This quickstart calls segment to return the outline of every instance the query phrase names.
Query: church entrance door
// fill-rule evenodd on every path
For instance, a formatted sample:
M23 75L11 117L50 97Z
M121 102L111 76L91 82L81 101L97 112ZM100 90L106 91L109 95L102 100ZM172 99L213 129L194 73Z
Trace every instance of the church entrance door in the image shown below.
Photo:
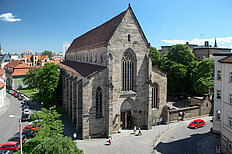
M132 109L133 101L132 99L128 99L128 98L122 103L120 112L121 114L121 128L124 129L131 129L133 126L133 111Z
M127 111L125 112L121 112L121 127L124 129L132 128L132 120L131 111Z

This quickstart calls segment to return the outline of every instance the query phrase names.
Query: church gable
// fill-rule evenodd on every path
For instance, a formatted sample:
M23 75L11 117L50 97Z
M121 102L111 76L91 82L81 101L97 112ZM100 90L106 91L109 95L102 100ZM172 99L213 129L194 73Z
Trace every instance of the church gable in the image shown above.
M111 45L115 43L116 47L118 44L116 43L120 40L124 47L126 44L130 44L128 45L133 47L137 46L141 46L141 42L143 46L143 47L147 49L149 48L149 44L137 19L131 7L129 6L125 13L125 14L117 28L111 38L109 42L110 42L110 46Z

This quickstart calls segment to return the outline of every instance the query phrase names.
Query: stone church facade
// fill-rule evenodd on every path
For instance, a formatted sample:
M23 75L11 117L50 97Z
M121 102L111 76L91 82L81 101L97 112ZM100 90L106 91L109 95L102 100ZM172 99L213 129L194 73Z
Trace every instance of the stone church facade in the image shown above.
M151 128L156 118L161 119L163 108L166 104L167 86L167 79L166 74L154 67L152 67L151 56L149 56L149 44L135 16L131 7L129 5L128 9L118 15L105 23L95 28L75 39L67 51L65 57L65 61L60 64L63 94L63 108L67 111L76 127L77 134L83 139L93 137L104 137L117 132L121 129L129 129L135 126L147 129Z

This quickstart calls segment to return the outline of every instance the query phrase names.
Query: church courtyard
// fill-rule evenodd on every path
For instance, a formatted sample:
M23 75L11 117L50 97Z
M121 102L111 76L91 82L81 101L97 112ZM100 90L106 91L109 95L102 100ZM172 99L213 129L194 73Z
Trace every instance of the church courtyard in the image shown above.
M187 128L188 124L192 119L186 121L182 121L168 124L169 125L160 125L152 127L152 129L148 130L142 130L142 136L136 136L133 134L133 130L124 130L119 134L115 134L113 138L112 145L108 145L107 139L102 138L96 139L76 140L78 148L82 149L86 154L107 154L111 153L115 154L123 154L121 153L130 154L139 154L144 153L142 154L153 153L184 153L188 152L199 153L200 151L204 151L204 148L210 148L204 141L204 146L201 146L202 141L206 138L209 137L213 138L214 136L210 131L212 124L210 121L212 117L208 116L200 117L206 121L206 126L202 128L198 129L191 129ZM213 145L210 142L209 145ZM185 144L187 146L181 146ZM170 148L166 148L167 145ZM167 150L173 150L171 152ZM214 148L211 149L214 150Z

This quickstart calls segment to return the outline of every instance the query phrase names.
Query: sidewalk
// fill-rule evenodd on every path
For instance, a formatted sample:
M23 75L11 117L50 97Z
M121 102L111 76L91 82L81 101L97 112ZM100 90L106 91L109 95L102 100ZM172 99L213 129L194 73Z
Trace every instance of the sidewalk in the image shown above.
M6 97L4 98L6 98L6 102L4 106L1 108L0 109L0 115L2 115L8 108L10 104L10 100ZM8 95L7 93L6 95Z

